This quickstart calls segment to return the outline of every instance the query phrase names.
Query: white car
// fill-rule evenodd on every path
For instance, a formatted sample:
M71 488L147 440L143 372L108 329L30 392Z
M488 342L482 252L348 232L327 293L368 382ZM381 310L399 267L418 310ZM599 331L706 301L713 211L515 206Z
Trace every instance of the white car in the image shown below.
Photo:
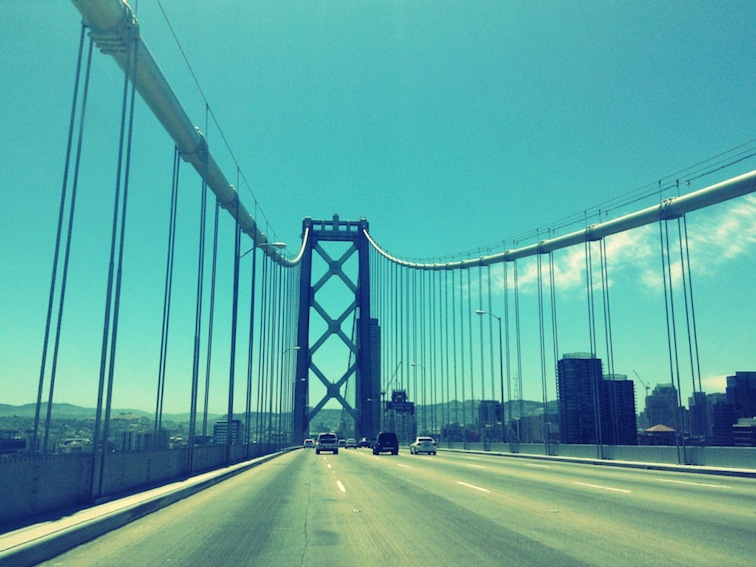
M357 448L357 440L354 438L346 438L345 448Z
M421 453L425 453L433 455L437 454L436 453L436 444L435 440L431 437L424 436L420 436L416 438L414 442L410 444L410 453L416 455Z

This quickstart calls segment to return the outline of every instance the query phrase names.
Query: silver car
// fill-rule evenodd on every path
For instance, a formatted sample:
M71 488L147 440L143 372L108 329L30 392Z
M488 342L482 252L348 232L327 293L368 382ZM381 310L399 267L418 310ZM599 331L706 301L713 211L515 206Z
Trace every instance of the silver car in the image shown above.
M414 442L410 444L410 453L416 455L421 453L425 453L433 455L437 454L436 453L436 444L435 440L431 437L425 436L420 436L416 438Z
M337 436L333 433L321 433L318 437L316 443L315 448L318 455L323 451L331 452L334 454L338 454L338 450L339 446Z

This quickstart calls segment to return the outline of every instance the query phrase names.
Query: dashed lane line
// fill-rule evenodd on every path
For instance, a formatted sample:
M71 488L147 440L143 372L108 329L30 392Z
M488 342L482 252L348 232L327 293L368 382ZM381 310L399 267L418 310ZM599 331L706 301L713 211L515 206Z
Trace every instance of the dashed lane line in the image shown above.
M631 493L631 491L629 490L605 486L579 482L575 482L575 484L582 486L599 489L616 492L625 493Z
M486 493L490 493L491 491L487 489L461 481L457 481L457 483L463 486L477 490Z
M660 478L656 481L662 482L680 484L686 485L707 487L720 488L725 488L729 489L731 486L721 484L709 483L705 483L686 481L667 479L660 479Z

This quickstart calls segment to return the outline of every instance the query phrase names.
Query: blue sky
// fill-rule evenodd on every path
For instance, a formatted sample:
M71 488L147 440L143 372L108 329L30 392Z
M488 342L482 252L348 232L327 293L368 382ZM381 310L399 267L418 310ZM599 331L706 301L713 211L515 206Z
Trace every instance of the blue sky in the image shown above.
M242 199L272 237L297 250L303 217L369 219L373 237L395 256L434 260L472 250L509 247L525 233L544 231L572 213L595 219L602 204L716 155L756 139L756 35L756 4L750 1L717 2L444 2L262 2L161 0L204 96L200 93L157 3L144 0L136 4L142 35L194 123L205 132L213 155L234 184L238 166ZM0 403L20 404L35 400L80 22L72 2L5 0L0 17L0 117L5 128L0 190ZM99 355L122 75L109 57L95 52L79 202L56 400L93 406ZM137 106L122 343L119 347L116 406L151 409L156 372L171 169L173 145L143 104ZM753 328L756 310L752 285L756 270L756 201L751 196L689 215L703 374L708 391L723 391L722 377L739 370L756 370ZM623 347L616 353L615 370L632 376L633 369L651 383L665 382L666 351L652 356L665 332L654 228L609 239L615 338ZM184 168L179 221L178 301L193 307L197 203L199 184ZM583 318L585 290L578 251L559 253L559 296L565 312ZM756 168L753 158L682 187L685 193ZM532 312L532 263L520 266L524 310ZM587 351L583 336L563 328L562 352ZM189 356L171 366L173 384L191 371ZM175 339L178 345L191 332L193 308L189 307ZM185 392L177 385L168 411L186 411ZM229 260L223 256L219 266L219 286L229 289ZM527 398L541 399L534 385L523 385ZM230 222L221 225L221 238L230 239ZM216 411L226 409L220 387Z

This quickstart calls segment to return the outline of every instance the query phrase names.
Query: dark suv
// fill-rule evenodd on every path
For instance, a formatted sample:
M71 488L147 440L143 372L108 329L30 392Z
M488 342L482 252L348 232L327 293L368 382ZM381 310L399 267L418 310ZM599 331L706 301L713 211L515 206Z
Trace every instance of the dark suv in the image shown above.
M373 454L377 455L382 452L390 452L394 455L398 455L399 443L396 434L392 432L380 432L378 435L373 445Z

